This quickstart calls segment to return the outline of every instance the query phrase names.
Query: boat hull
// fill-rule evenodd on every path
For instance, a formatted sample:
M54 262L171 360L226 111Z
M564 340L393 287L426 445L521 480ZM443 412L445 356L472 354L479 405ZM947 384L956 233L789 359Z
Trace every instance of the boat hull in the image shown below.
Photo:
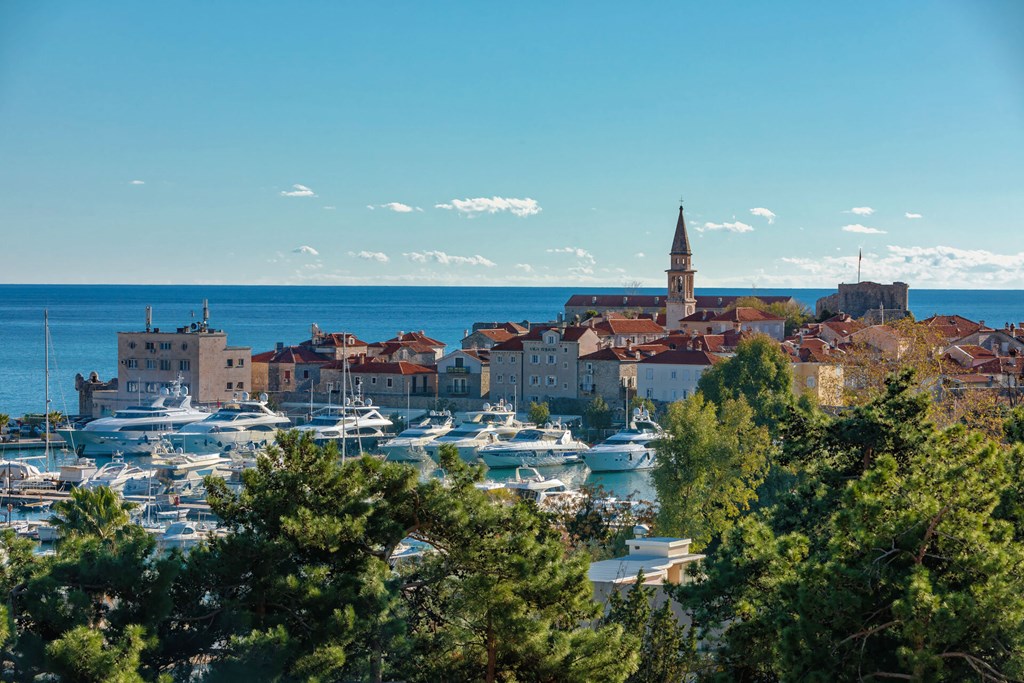
M581 450L555 450L551 449L526 451L508 450L485 450L480 451L479 456L489 468L534 467L554 466L577 463L581 461Z
M379 446L378 450L385 455L387 460L399 462L424 462L430 460L430 456L427 451L425 443L411 443L401 444L392 444L386 443Z
M597 451L591 450L583 453L583 460L591 471L598 472L633 471L653 469L656 463L655 453L653 449L642 449L632 450L618 449L616 450L601 450Z
M456 443L449 442L457 448L459 456L464 462L472 464L478 461L480 450L483 444L477 443L464 445ZM440 457L439 453L440 447L447 444L434 442L425 447L430 458L436 462L440 462Z
M63 439L68 446L81 456L111 456L117 453L128 455L148 455L154 453L160 442L161 437L174 432L127 432L72 430L57 430L58 435Z

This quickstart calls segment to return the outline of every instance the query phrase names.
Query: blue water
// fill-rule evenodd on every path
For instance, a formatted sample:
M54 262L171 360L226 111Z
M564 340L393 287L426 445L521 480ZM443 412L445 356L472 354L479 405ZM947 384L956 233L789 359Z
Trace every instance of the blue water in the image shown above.
M104 380L116 375L116 331L143 330L145 305L153 306L153 325L167 330L192 322L192 313L200 317L203 298L209 299L212 326L226 331L231 344L251 346L254 353L271 349L278 340L291 345L309 337L309 325L315 322L326 331L351 331L368 343L393 337L398 331L420 330L454 347L474 321L551 320L558 314L567 298L575 292L622 293L620 288L347 287L301 286L0 285L0 411L15 416L44 409L43 309L48 309L52 342L50 393L53 408L71 414L78 412L73 376L97 371ZM935 313L958 314L993 325L1024 321L1024 293L1017 291L911 290L911 309L919 319ZM789 294L810 306L830 290L758 289L764 295ZM751 289L697 289L698 294L751 294ZM659 294L662 290L648 289L641 293Z

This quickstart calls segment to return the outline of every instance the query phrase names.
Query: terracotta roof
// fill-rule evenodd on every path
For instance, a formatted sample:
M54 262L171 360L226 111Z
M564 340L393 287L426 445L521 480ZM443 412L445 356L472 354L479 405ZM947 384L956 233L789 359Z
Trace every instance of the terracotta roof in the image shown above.
M301 346L290 346L279 350L275 350L258 354L252 357L251 362L296 364L294 363L316 363L325 364L330 363L333 359L317 353L307 347Z
M948 316L933 316L924 320L920 321L920 325L932 329L937 333L950 340L964 337L977 331L983 328L981 324L970 320L958 315L952 315Z
M711 319L715 321L737 322L741 323L746 322L761 322L785 320L785 317L780 317L749 307L737 307L723 312Z
M424 343L436 348L442 348L446 346L444 343L426 336L422 330L417 332L410 332L404 333L385 341L390 342L419 342Z
M838 320L834 321L826 321L821 325L828 328L840 336L849 336L850 334L866 327L865 323L856 320L840 321Z
M354 335L350 333L329 333L324 335L314 343L313 339L306 340L301 343L302 346L323 347L338 347L336 348L367 346L366 342L359 339Z
M680 322L707 322L715 319L716 315L713 311L707 310L702 310L680 319Z
M597 351L580 357L581 361L591 362L604 361L633 362L637 362L636 354L642 354L641 350L628 349L621 347L611 347L603 349Z
M428 354L433 355L435 352L435 347L429 345L418 341L404 341L400 342L392 341L378 342L368 345L368 348L379 349L376 355L383 356L388 356L396 353L403 349L407 349L416 354Z
M958 345L958 348L972 357L976 359L985 358L993 358L997 356L997 354L986 348L976 345Z
M520 338L525 341L541 341L545 332L553 330L560 335L560 341L571 342L577 341L588 332L592 329L586 326L568 326L561 330L553 327L538 327L533 329L528 333Z
M362 363L350 367L348 373L377 374L399 374L403 375L426 374L436 374L436 369L423 366L405 361L389 362L375 362L371 361Z
M600 335L645 334L662 334L665 330L653 320L649 318L639 318L635 319L621 318L613 318L604 321L595 325L593 329Z
M580 307L584 308L594 306L601 308L614 308L618 307L627 308L656 308L665 306L666 295L642 295L574 294L565 303L565 307ZM752 295L696 295L696 309L727 308L740 298L747 298ZM778 295L768 296L759 295L755 297L767 304L776 303L785 303L794 299L790 296Z
M478 333L496 342L503 342L517 335L506 329L497 328L495 329L480 329L470 335Z
M480 360L484 363L489 363L490 353L490 349L458 349L463 353L476 358Z
M668 364L683 365L699 365L703 366L712 365L722 360L721 358L705 351L698 351L675 349L677 350L670 350L651 356L640 361L642 363Z
M499 351L523 351L523 344L524 336L517 336L519 337L514 337L506 341L495 345L491 350L492 352Z

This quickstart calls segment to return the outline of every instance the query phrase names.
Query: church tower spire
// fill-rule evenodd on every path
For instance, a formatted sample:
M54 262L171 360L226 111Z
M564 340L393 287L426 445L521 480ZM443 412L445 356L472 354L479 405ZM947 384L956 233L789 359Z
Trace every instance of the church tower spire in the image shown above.
M694 295L694 278L696 271L692 267L692 254L687 233L682 204L680 202L679 213L670 254L670 268L666 271L668 276L668 294L666 306L666 329L670 331L679 330L679 320L696 312L696 299Z

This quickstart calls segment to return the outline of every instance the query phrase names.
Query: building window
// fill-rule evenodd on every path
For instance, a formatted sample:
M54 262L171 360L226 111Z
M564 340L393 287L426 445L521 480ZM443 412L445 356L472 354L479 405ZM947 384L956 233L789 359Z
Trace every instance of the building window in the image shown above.
M136 348L136 342L134 341L132 341L128 343L129 348L134 349Z
M168 359L160 360L160 370L167 371L171 370L171 361Z
M155 346L154 342L145 342L145 349L148 350L154 350Z
M234 362L233 359L229 358L227 359L226 360L226 367L230 368L234 366Z
M157 393L159 389L158 383L146 383L145 388L145 393Z
M226 385L226 390L232 390L233 388L233 383L231 382L227 382Z
M244 389L244 383L242 382L237 382L236 384L236 388L239 389Z
M568 364L567 362L563 362L563 369L567 369L568 368Z
M245 362L245 358L239 358L237 362L237 367L244 367Z
M126 363L126 367L130 369L134 369L138 367L138 364L136 359L127 359L125 365Z
M532 354L531 357L531 363L536 365L540 363L540 358L538 354Z
M593 369L593 365L590 361L585 364L587 374L588 373L592 373Z
M386 379L386 387L390 389L393 385L393 379L389 377L387 378Z
M563 390L567 390L568 389L568 385L567 383L563 383Z
M517 356L510 356L509 361L511 364L515 364L517 362L516 357Z
M677 378L677 371L673 370L672 370L670 374L670 377L672 380L676 380Z
M557 378L558 377L549 375L550 376L546 376L546 386L557 386Z
M156 361L149 358L146 362L146 369L148 370L152 370L156 369Z
M138 392L139 388L139 383L134 381L129 381L127 384L127 391L131 393Z
M499 354L496 358L497 363L501 364L504 360L504 357L500 355Z
M531 375L530 378L530 386L539 386L540 382L539 380L539 376L535 375Z
M377 382L377 378L375 377L371 377L371 384L375 385Z
M548 354L547 359L547 364L552 365L556 364L557 360L556 361L556 356L553 354Z
M159 346L160 350L170 350L172 345L171 342L160 342Z
M455 358L455 367L458 368L463 368L464 366L464 360L462 357L459 357Z
M309 372L308 370L304 370L303 373L303 379L308 379L309 377Z
M503 383L503 376L500 374L499 373L496 377L496 383Z
M516 376L514 375L509 375L509 383L512 384L516 384Z
M190 360L180 360L179 363L179 371L190 371Z

